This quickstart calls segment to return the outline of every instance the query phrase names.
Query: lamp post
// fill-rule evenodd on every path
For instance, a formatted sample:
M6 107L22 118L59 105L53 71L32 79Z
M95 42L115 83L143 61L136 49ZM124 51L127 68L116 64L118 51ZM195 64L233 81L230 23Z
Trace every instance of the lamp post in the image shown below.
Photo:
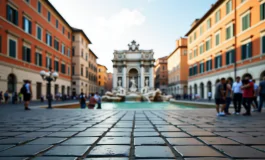
M59 76L57 72L53 72L52 69L51 65L49 68L49 72L45 72L44 70L40 71L40 74L43 80L48 82L47 85L48 85L47 90L48 105L48 109L52 109L51 103L52 99L51 92L51 82L53 81L55 82L58 77Z

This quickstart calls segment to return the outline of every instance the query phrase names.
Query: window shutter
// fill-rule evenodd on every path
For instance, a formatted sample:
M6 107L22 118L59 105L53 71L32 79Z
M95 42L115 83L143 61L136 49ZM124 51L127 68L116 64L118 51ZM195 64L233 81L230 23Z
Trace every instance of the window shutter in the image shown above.
M48 34L46 32L46 44L48 44Z
M252 42L250 42L248 46L249 56L248 58L252 57Z
M39 56L40 66L42 66L42 55L40 53Z
M226 52L226 65L230 64L229 63L229 56L230 52Z
M32 31L32 23L33 22L29 21L29 32L31 35Z
M25 30L25 17L23 16L22 20L23 30Z
M30 64L31 60L31 49L29 48L27 48L27 62L29 62Z
M217 57L215 57L215 68L217 68Z
M23 46L22 56L22 60L25 61L26 61L26 53L27 51L25 46Z
M245 58L245 45L242 45L241 48L241 60L244 60Z
M35 56L35 64L38 65L38 62L37 64L38 60L38 53L36 51Z
M14 10L14 16L15 24L18 25L18 11Z
M11 21L10 20L9 12L10 8L9 5L7 5L6 12L6 16L7 20Z
M222 67L222 55L219 56L220 62L220 67Z
M52 46L52 36L50 36L50 46Z
M234 48L231 52L232 56L231 55L232 59L232 63L235 63L235 59L236 53L235 55L235 50Z
M265 36L263 36L262 39L262 53L265 54Z

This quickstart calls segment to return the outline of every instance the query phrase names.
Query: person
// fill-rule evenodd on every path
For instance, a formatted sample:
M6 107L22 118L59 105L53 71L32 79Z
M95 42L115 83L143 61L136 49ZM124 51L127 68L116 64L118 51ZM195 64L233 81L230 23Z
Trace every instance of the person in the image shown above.
M42 103L43 101L44 103L44 96L42 94L40 99Z
M261 112L262 111L263 103L265 103L265 76L264 76L262 81L260 82L258 91L259 93L260 98L258 112Z
M224 89L225 78L222 78L221 81L216 84L215 100L216 106L217 116L223 116L225 115L224 111L225 107L225 93L223 87ZM221 113L220 110L220 104L221 106Z
M25 80L24 83L23 88L22 86L22 90L21 92L23 93L24 107L25 110L30 110L29 105L32 95L32 88L29 80Z
M3 98L3 94L1 90L0 95L0 103L1 105Z
M8 91L6 91L4 95L6 105L8 103L9 97Z
M243 91L243 105L246 111L247 112L242 115L246 116L250 116L251 114L251 103L253 98L254 92L254 85L252 81L251 82L248 76L246 77L245 78L242 83L244 84L241 87L241 88Z
M208 101L210 102L212 98L212 94L210 90L208 93Z
M225 96L226 94L226 101L225 114L227 115L231 115L229 112L229 108L231 103L232 97L231 99L232 95L231 82L230 78L229 80L228 78L226 85Z
M99 94L98 93L97 91L94 97L96 99L97 103L97 109L101 109L101 98Z
M17 102L18 97L17 92L14 92L12 95L12 104L16 104Z
M258 86L255 82L257 81L253 80L252 81L254 85L254 93L251 105L253 106L253 110L251 111L256 112L258 111L258 104L257 100L258 90L259 87Z
M80 101L80 105L81 109L85 109L86 107L86 97L83 92L81 92L79 100Z
M242 94L241 85L242 87L242 82L240 81L240 77L238 77L240 76L236 77L236 82L233 83L232 88L233 102L235 111L234 114L239 115L241 111Z
M22 103L22 99L23 95L21 92L18 94L19 103Z
M88 108L90 109L94 109L95 105L97 102L95 98L94 97L94 93L92 93L90 98L89 101Z

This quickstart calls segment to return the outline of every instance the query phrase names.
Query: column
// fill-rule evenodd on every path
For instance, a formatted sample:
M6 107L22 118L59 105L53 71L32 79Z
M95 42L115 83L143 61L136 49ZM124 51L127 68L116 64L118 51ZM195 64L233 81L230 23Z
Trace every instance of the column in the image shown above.
M138 87L137 85L138 91L141 91L141 88L140 83L141 83L140 74L138 74L137 81L138 85L137 83Z
M141 77L140 75L141 83L140 88L143 88L144 86L144 78L145 80L144 73L144 67L145 66L141 65Z
M123 66L123 71L122 82L123 88L127 89L126 88L126 82L127 84L126 75L127 70L126 66Z
M117 67L113 67L113 89L116 89L117 87Z
M149 71L150 76L149 83L149 87L152 89L154 89L154 78L153 71L153 67L151 64Z

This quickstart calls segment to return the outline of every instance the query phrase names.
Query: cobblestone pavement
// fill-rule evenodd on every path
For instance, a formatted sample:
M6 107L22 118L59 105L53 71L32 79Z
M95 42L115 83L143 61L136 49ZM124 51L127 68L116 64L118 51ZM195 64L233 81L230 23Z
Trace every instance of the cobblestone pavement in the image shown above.
M214 109L197 109L161 110L115 110L111 111L71 109L55 109L51 110L43 109L33 109L30 111L24 111L23 108L13 108L11 109L0 109L0 160L20 160L25 159L48 160L72 160L76 159L97 160L117 160L140 159L174 159L197 160L253 159L265 159L265 113L255 113L250 117L236 116L216 117Z

